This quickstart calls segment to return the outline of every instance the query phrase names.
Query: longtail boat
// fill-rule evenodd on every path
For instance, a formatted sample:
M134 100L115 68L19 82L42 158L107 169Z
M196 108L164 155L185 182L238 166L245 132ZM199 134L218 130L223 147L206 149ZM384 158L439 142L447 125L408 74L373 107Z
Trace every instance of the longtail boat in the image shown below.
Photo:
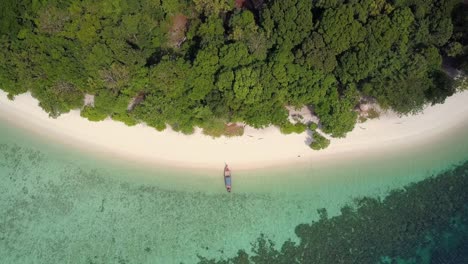
M228 192L231 192L231 172L227 164L226 163L224 170L224 180L226 188Z

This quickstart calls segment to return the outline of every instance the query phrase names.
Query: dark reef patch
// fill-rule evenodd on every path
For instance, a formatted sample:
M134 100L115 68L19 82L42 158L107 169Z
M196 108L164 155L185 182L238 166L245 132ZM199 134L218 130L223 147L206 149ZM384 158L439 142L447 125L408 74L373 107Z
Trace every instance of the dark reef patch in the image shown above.
M309 224L301 224L296 227L295 232L301 241L297 244L290 241L284 242L279 251L274 243L262 235L253 245L252 252L250 256L243 250L239 250L238 255L226 260L219 260L209 259L199 256L201 264L214 263L363 263L395 263L399 259L409 260L413 263L429 263L423 259L429 259L431 264L440 263L467 263L468 255L466 248L468 236L468 170L468 162L441 174L390 192L388 196L383 199L370 197L356 199L353 203L341 209L341 215L329 218L325 208L319 209L320 219ZM450 249L444 241L446 237L458 233L458 241L454 241Z

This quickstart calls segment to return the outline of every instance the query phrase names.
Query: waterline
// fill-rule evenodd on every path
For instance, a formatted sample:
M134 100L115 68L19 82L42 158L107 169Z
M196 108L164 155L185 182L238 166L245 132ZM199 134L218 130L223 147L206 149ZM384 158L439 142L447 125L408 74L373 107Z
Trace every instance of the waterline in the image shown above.
M10 263L26 262L55 263L80 263L88 261L103 262L127 261L131 263L163 263L196 262L196 253L208 257L233 256L239 248L248 249L261 232L274 241L281 242L289 238L295 239L294 226L317 219L317 208L327 208L330 215L338 214L341 207L356 197L367 195L384 195L390 190L424 178L445 169L468 158L467 127L462 127L440 138L437 142L404 151L345 161L338 163L312 164L300 167L238 173L234 175L234 192L229 195L225 192L220 171L218 178L215 171L209 178L201 172L195 172L150 168L80 152L47 139L38 138L3 122L0 126L0 180L0 208L4 213L1 219L1 258Z

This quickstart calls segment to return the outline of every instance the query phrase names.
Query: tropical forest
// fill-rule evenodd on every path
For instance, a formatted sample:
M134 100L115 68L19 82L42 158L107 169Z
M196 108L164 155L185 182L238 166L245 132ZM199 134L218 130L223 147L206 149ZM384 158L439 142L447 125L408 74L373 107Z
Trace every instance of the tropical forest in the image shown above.
M468 72L468 9L460 0L192 0L3 0L0 14L0 88L8 93L10 99L27 91L40 101L40 105L52 118L78 108L82 117L95 121L111 118L131 126L142 122L161 131L168 126L185 134L193 133L195 127L201 127L207 134L219 136L228 123L241 123L257 128L275 125L287 132L305 131L306 124L292 124L288 119L288 107L309 107L319 119L321 131L333 137L344 137L357 123L356 107L362 98L375 100L381 107L405 115L419 112L425 105L441 103L458 90L445 67ZM315 146L319 150L326 143Z

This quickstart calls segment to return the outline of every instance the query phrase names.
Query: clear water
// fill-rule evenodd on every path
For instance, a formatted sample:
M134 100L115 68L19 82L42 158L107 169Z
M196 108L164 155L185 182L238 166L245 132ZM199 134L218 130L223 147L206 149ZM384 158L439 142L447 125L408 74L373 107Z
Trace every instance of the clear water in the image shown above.
M197 171L193 172L163 168L142 168L121 160L109 160L68 148L49 139L43 139L0 121L0 258L2 263L190 263L197 262L197 254L207 257L226 257L234 255L240 248L249 249L251 244L262 232L270 239L279 243L289 238L295 240L294 227L301 223L307 223L317 218L317 208L327 208L330 215L337 214L340 207L358 197L384 195L390 190L424 178L468 159L468 125L461 125L458 129L431 143L371 157L358 157L341 163L314 164L293 168L244 172L234 174L233 193L229 194L225 192L221 173Z

